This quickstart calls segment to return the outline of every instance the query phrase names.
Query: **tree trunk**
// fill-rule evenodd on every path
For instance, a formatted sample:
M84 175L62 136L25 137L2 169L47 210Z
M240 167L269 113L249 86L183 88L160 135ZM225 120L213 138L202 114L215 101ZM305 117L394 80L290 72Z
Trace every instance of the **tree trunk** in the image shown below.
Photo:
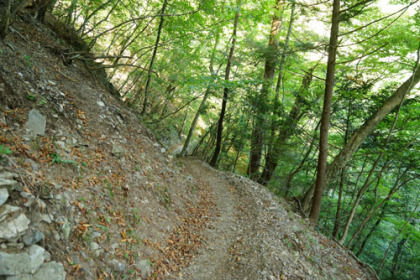
M358 258L364 249L367 242L374 232L378 227L382 221L385 215L386 204L382 209L379 217L375 223L369 231L365 238L364 238L362 243L359 249L356 254L356 255Z
M238 0L237 4L238 8L235 14L234 24L232 36L232 41L227 61L227 64L225 72L225 79L226 85L224 88L223 98L222 102L222 106L219 118L217 130L217 139L215 149L212 157L209 163L213 168L216 164L220 153L222 141L223 123L226 111L227 102L228 96L230 90L228 86L230 76L232 61L236 43L237 29L240 14L241 0Z
M346 176L346 170L344 167L341 171L341 175L339 187L339 193L336 212L334 225L332 233L332 235L336 240L341 224L341 207L343 190ZM346 125L344 139L344 145L346 145L347 144L350 127L350 120L352 104L352 100L350 99L349 101L346 120Z
M11 18L11 1L13 0L6 0L5 6L5 10L4 14L0 23L0 39L4 40L8 32L10 22Z
M327 185L338 170L342 169L348 162L351 158L354 152L356 151L366 138L385 117L389 113L403 100L405 95L409 93L420 81L420 68L417 63L416 66L411 77L404 82L383 104L352 136L349 141L335 158L332 163L328 166L325 176L325 180L324 184ZM311 204L314 193L314 186L312 186L306 193L302 202L304 209L307 209Z
M258 104L256 107L256 117L253 128L251 138L251 146L249 164L247 172L249 176L253 179L257 178L262 155L266 120L264 116L266 112L266 100L267 100L274 76L277 63L277 57L278 45L277 36L281 26L281 19L278 15L281 5L282 0L277 0L276 3L274 14L272 21L267 54L265 64L262 89L259 97Z
M411 213L407 220L406 220L404 224L399 231L391 241L388 246L384 254L384 256L379 266L377 273L379 276L382 269L387 256L391 247L400 234L402 233L404 229L413 217L416 212L419 205L419 203L418 202L416 206L414 209Z
M164 21L164 13L167 6L168 0L164 0L160 15L160 21L157 35L153 52L150 64L149 66L147 80L145 90L145 95L143 104L143 108L141 112L141 115L145 115L147 110L148 101L149 95L149 91L151 79L152 74L153 66L157 52L160 40L160 38Z
M333 4L332 21L328 57L327 73L326 77L324 101L321 123L320 133L319 150L317 172L317 176L315 186L313 203L309 217L310 221L315 226L318 222L322 200L322 195L326 182L326 175L328 151L328 135L330 120L332 98L335 74L336 56L338 40L339 20L340 0L334 0Z
M293 0L290 17L288 31L285 39L285 43L283 49L279 64L279 71L276 85L275 94L273 105L272 117L271 122L271 132L269 141L268 146L267 157L272 153L276 135L276 133L278 126L278 121L280 117L280 105L279 96L280 88L282 83L283 77L284 66L286 58L286 54L288 49L293 26L295 7L295 1ZM259 180L260 183L264 183L263 176L262 174ZM264 171L266 171L266 167L264 167ZM267 165L267 158L266 163Z
M344 244L345 240L346 240L349 228L361 199L368 188L374 181L375 180L371 180L371 179L378 164L380 159L382 158L383 153L381 153L375 161L363 185L358 192L356 196L356 199L353 205L349 216L344 227L343 233L341 238L339 242L340 244ZM380 171L377 178L381 177L383 172L387 166L388 164L388 160L383 166Z
M186 140L185 140L183 148L180 155L181 157L185 157L187 154L188 147L190 143L192 137L198 120L201 114L205 107L207 100L210 95L212 84L215 80L213 78L212 81L207 86L207 88L205 94L195 115L189 130ZM210 60L209 71L210 69L210 74L214 77L215 74L213 66L214 64L214 59L218 44L219 44L220 35L219 31L216 35L215 43Z
M304 96L305 92L308 90L313 78L312 74L315 68L311 68L305 75L302 81L302 85L296 95L295 102L287 118L282 125L278 135L272 145L272 149L267 154L266 159L266 163L263 171L258 181L260 183L265 185L268 184L271 179L276 167L284 147L289 138L293 135L296 129L298 122L302 118L303 114L301 114L301 108L305 101Z
M399 260L402 252L405 245L408 240L407 238L403 238L397 245L396 251L395 251L392 263L391 274L391 279L394 280L398 280L398 275L396 278L396 273L399 269Z
M403 182L399 185L398 184L401 178L407 170L405 170L402 175L398 177L396 181L386 197L372 210L370 212L364 219L362 222L356 230L352 237L349 241L346 247L350 247L352 243L357 235L362 229L364 226L372 217L393 195L403 186L407 183L413 179L407 179L407 180Z
M304 156L299 165L297 168L291 171L287 178L285 190L285 197L288 197L290 192L292 181L295 175L301 170L312 151L313 147L314 147L317 136L317 132L320 124L320 122L318 122L314 130L314 134L310 142L310 145Z

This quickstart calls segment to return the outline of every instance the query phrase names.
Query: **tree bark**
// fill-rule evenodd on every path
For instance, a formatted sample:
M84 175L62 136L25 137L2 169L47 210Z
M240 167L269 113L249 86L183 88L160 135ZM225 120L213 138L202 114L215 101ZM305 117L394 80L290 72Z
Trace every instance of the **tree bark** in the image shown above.
M266 100L267 100L274 76L277 63L277 57L278 45L277 36L281 26L281 19L278 15L281 5L282 0L277 0L274 13L272 20L267 54L265 64L262 88L256 108L256 118L253 126L251 138L251 144L249 164L247 174L253 179L257 179L262 155L266 120L264 116L266 112Z
M143 108L141 112L141 115L145 115L147 110L148 101L149 95L149 91L151 79L152 74L153 66L157 52L160 40L160 38L164 21L164 16L165 10L167 6L168 0L164 0L164 2L161 11L160 23L159 24L158 31L153 52L150 64L149 66L147 80L145 90L145 95L143 104Z
M313 203L309 217L310 221L315 226L318 222L322 200L322 195L326 182L326 175L328 151L328 135L330 120L332 98L334 83L337 47L338 41L339 22L340 0L334 0L333 4L332 21L328 57L327 73L326 77L324 101L321 123L320 133L319 150L317 172L317 176L315 186Z
M237 4L238 8L235 14L234 24L232 36L232 41L227 61L227 64L225 72L225 79L226 85L224 88L223 98L222 102L222 106L219 118L217 132L217 139L215 149L212 157L209 163L213 168L216 164L220 153L222 143L223 123L226 111L227 101L230 90L228 84L230 79L230 75L233 55L234 53L236 43L237 29L240 14L241 0L238 0Z

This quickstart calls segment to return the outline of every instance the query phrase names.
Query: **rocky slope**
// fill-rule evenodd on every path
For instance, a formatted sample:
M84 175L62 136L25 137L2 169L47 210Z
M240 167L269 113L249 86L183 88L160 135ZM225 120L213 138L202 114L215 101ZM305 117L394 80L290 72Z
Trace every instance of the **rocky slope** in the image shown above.
M262 187L243 177L228 173L219 172L194 159L174 160L153 138L134 112L125 107L107 91L82 62L76 61L69 65L55 50L72 48L46 27L27 19L15 22L11 33L0 46L0 279L262 279L374 279L370 272L336 244L308 227L305 221L288 209L287 204L280 202Z

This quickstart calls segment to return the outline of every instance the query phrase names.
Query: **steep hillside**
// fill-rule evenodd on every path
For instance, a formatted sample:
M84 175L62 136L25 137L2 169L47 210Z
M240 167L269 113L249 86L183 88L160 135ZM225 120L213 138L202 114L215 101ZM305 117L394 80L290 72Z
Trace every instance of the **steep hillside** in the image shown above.
M292 212L286 203L280 202L263 187L243 177L214 170L196 159L175 160L157 143L135 114L109 93L81 61L65 62L56 50L70 48L50 29L28 20L15 23L7 39L0 43L0 121L1 128L0 199L0 279L183 279L374 279L370 271L335 243L310 228L305 220Z

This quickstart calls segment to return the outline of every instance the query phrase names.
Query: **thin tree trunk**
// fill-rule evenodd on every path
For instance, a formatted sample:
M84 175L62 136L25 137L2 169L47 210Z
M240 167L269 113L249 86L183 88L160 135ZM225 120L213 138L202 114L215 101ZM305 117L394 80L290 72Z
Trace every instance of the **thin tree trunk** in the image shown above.
M356 211L361 199L366 191L376 179L372 180L371 179L378 164L383 154L381 153L375 161L363 185L359 190L356 196L356 198L355 202L354 202L349 216L344 227L343 233L341 238L339 242L340 244L344 244L345 240L346 240L349 228L356 212ZM382 167L379 173L377 178L381 177L383 172L387 166L388 164L388 160Z
M152 74L153 66L157 52L160 40L160 38L164 21L164 13L167 6L168 0L164 0L163 6L162 6L159 26L155 44L150 64L149 66L147 80L145 90L145 95L144 99L143 108L141 112L141 115L145 115L146 113L148 103L149 95L149 91Z
M397 179L394 185L391 189L386 197L380 202L378 206L377 206L367 215L363 221L356 230L352 237L349 241L346 247L350 247L352 243L357 235L362 229L364 226L381 207L403 186L410 181L414 179L412 178L407 180L403 182L399 185L398 184L400 180L403 175L402 175L397 178ZM408 171L406 169L403 173L403 174Z
M418 202L416 206L414 209L411 213L409 218L406 220L404 224L399 231L391 241L388 246L384 254L384 256L379 266L377 273L379 276L382 269L387 256L391 247L400 234L402 233L404 229L413 217L416 212L419 205L419 203Z
M314 133L311 140L310 145L308 149L300 163L298 167L291 172L290 173L287 178L286 185L285 197L288 197L289 195L292 181L295 175L301 170L310 154L311 154L312 150L315 145L315 142L317 137L317 133L320 123L321 122L318 122L314 130Z
M313 203L309 217L310 221L315 226L318 222L322 200L322 194L326 184L326 174L328 150L328 134L330 122L331 107L335 73L336 56L338 41L339 22L340 0L334 0L333 3L332 22L328 56L328 61L326 78L323 110L322 114L320 131L319 152L317 171L317 177L315 186Z
M281 0L277 0L271 26L268 48L265 64L263 82L258 106L256 106L256 117L251 137L251 146L249 164L247 172L249 176L253 179L257 178L262 156L266 120L264 116L266 112L266 99L267 101L274 76L277 63L277 55L278 45L277 36L281 26L281 18L277 15L281 7Z
M217 132L217 137L216 146L212 157L209 164L214 167L218 159L220 153L222 141L223 123L226 111L227 101L229 93L229 89L228 84L230 79L230 75L232 63L232 60L235 48L236 42L237 30L239 19L240 14L241 0L237 0L237 10L235 16L232 37L232 41L227 61L227 64L225 72L225 79L226 85L224 88L223 98L222 102L222 106L219 118Z
M297 125L299 121L302 117L301 108L305 101L303 97L306 91L308 90L313 78L312 74L315 68L311 68L305 75L302 81L302 85L296 95L295 102L289 114L283 124L272 146L272 150L267 153L266 159L266 163L263 170L258 182L265 185L269 183L277 165L279 159L282 151L288 140L294 133L296 129Z
M371 183L370 179L372 176L375 169L384 155L384 151L381 151L378 157L375 161L366 179L364 184L357 194L356 200L351 211L351 213L347 221L343 234L342 238L340 240L340 244L344 243L347 236L348 230L355 213L358 205L363 195L372 182ZM383 145L383 149L386 149L385 148L389 142L392 136L392 134L396 125L404 98L403 98L400 103L395 117L394 120L384 144ZM387 161L382 168L378 176L376 177L380 178L381 177L383 172L387 165L388 161L387 159Z
M83 34L86 26L87 24L93 16L97 14L97 13L105 8L107 8L109 3L110 3L114 0L108 0L108 1L104 3L97 8L91 13L86 17L83 23L76 31L76 33L80 34L79 33ZM117 1L116 1L117 3L119 2Z
M11 18L11 0L6 0L5 7L5 13L1 22L0 23L0 39L4 40L8 32L9 27Z
M418 65L418 59L414 68L413 75L402 84L384 103L352 136L347 144L343 148L328 167L325 173L325 180L324 185L328 184L337 171L343 168L351 158L354 152L356 151L366 138L376 127L394 108L400 104L406 94L407 94L420 82L420 68ZM312 186L306 193L302 202L304 209L307 209L311 202L314 195L314 186Z
M278 77L276 85L272 116L271 123L271 133L269 142L267 155L270 155L272 152L275 139L276 132L278 125L278 120L280 116L279 107L280 109L279 93L283 78L284 66L286 58L286 54L288 49L293 26L295 7L295 1L293 0L290 17L288 31L285 39L285 43L283 49L279 64L279 70Z
M367 243L367 242L378 227L382 221L385 215L386 204L382 209L379 217L366 236L363 240L359 249L356 254L356 255L358 258L364 249Z
M344 167L341 171L341 175L339 187L339 194L337 203L337 207L332 235L335 238L337 238L338 232L340 228L341 220L341 207L343 190L346 176L346 170ZM346 126L344 138L344 145L346 145L347 144L350 127L350 121L352 102L350 99L349 101L346 120Z
M220 37L219 31L216 35L215 43L210 60L209 70L213 78L211 82L207 85L207 88L205 94L195 115L186 138L183 148L180 155L182 157L186 156L187 154L188 147L190 143L192 137L198 120L201 114L205 107L208 97L210 96L212 84L214 81L215 72L213 67L214 63L215 54L218 46Z
M403 238L400 242L398 242L396 251L395 251L392 263L391 274L391 279L394 280L398 280L398 275L396 278L396 273L399 269L398 270L399 261L401 254L405 245L408 240L407 238Z

